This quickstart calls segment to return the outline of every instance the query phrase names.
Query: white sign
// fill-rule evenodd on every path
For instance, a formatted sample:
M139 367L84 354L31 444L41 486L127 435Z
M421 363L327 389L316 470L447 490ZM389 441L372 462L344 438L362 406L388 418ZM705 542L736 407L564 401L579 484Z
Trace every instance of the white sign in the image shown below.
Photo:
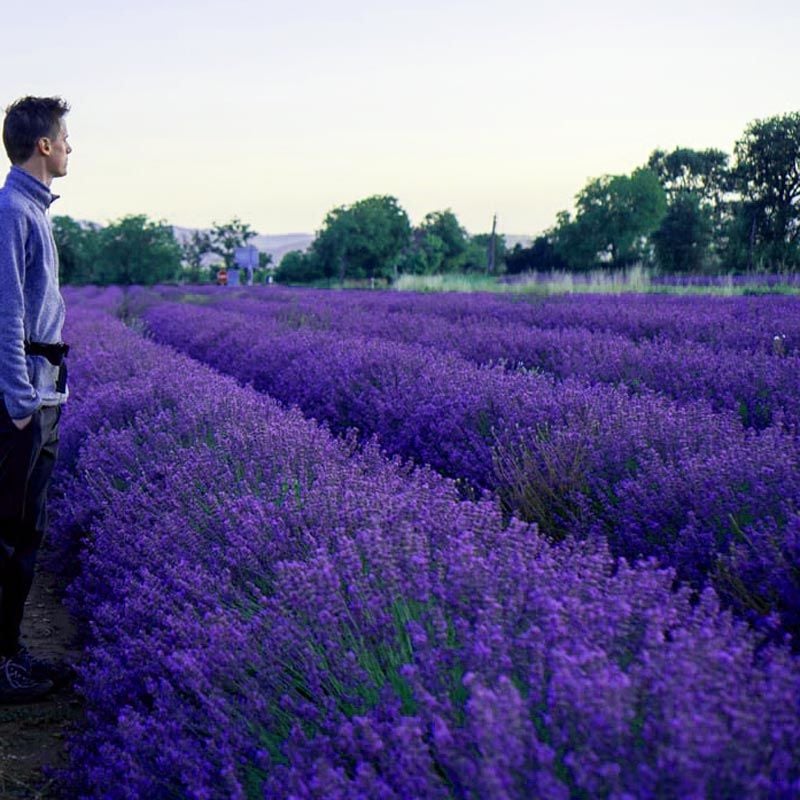
M259 252L257 248L252 246L240 247L235 249L234 257L235 263L238 267L250 269L254 269L258 267L259 261Z

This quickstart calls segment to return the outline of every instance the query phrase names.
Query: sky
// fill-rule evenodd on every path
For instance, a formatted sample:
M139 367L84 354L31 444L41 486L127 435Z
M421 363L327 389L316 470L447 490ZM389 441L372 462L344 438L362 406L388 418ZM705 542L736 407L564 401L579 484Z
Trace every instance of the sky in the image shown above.
M302 0L297 3L248 0L162 1L72 0L68 3L5 4L0 19L0 106L27 94L63 96L73 107L67 121L73 151L68 174L51 188L62 196L52 212L103 224L137 212L184 227L206 227L238 217L261 234L318 231L328 210L375 194L394 195L416 225L427 212L451 208L471 234L488 231L496 212L499 232L532 236L553 225L558 211L573 208L574 198L588 180L606 174L626 174L645 163L654 148L718 148L730 154L749 122L800 109L800 3L795 0L674 0L668 3L639 0L495 0L488 2L436 0Z

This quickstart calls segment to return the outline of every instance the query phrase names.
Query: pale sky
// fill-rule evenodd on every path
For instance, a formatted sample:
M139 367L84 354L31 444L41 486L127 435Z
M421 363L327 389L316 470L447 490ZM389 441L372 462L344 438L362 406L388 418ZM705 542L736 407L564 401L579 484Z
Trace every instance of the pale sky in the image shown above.
M73 0L62 3L4 3L0 20L0 107L26 94L61 95L73 106L67 121L73 148L69 175L52 186L61 197L52 212L104 223L134 212L186 227L206 227L238 216L260 233L315 232L329 209L375 194L395 195L416 225L428 211L450 208L473 234L488 230L495 211L501 233L535 234L554 224L557 211L572 208L575 194L594 176L631 172L657 147L719 148L731 154L749 121L800 109L799 0L675 0L669 4L622 0L365 1L359 0L288 2L233 0L204 2Z

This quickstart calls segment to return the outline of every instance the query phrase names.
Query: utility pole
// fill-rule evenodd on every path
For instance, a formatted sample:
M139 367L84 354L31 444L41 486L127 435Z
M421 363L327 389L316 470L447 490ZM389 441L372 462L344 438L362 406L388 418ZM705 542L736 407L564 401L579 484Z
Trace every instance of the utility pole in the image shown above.
M497 216L495 212L493 218L493 222L491 235L488 247L487 269L487 273L492 274L495 270L495 256L496 228Z

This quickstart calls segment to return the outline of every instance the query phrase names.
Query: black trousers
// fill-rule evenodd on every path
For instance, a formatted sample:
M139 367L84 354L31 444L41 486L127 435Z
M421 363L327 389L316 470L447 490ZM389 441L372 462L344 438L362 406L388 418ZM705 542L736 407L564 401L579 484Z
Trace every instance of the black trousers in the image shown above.
M17 429L8 415L4 403L0 397L0 591L0 655L13 655L19 647L20 628L25 603L32 585L36 558L47 524L46 495L57 456L61 406L41 407L24 430Z

